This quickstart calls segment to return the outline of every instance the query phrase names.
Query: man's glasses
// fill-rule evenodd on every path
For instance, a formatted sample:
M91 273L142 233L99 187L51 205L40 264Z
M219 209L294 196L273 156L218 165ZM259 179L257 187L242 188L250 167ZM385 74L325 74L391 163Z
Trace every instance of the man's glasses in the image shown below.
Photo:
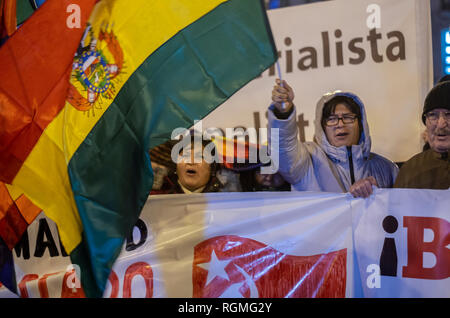
M346 114L341 117L333 115L330 116L325 120L326 126L336 126L341 119L344 124L353 124L357 118L357 115L353 114Z
M425 115L429 122L434 124L435 123L438 121L442 113L444 119L448 122L450 122L450 111L444 111L440 112L436 111L431 111L425 114Z

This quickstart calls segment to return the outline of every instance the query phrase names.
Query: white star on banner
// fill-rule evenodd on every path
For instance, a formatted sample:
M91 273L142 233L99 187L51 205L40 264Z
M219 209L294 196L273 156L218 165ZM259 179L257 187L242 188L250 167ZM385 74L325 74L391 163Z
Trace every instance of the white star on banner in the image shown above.
M205 285L205 286L209 284L216 276L219 276L227 280L229 280L229 276L228 275L225 271L225 267L231 262L229 261L223 261L218 259L216 255L214 249L211 254L211 258L210 262L198 264L198 266L208 271L207 281Z

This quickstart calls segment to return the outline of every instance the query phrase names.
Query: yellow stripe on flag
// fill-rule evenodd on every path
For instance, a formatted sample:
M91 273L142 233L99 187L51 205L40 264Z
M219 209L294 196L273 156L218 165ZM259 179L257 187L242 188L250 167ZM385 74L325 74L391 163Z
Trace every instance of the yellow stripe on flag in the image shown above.
M40 138L19 172L14 180L14 184L24 190L28 198L36 205L42 208L46 215L50 218L57 224L61 240L69 254L81 241L82 225L77 210L71 188L67 170L67 166L62 149L62 138L58 142L48 136L56 135L56 128L62 129L62 124L58 127L56 123L62 123L62 121L56 121L49 125Z
M94 126L111 104L115 96L126 81L147 57L178 32L227 0L141 0L125 1L103 0L96 5L89 21L92 27L94 37L98 38L101 29L113 32L123 52L124 70L116 79L115 95L108 99L98 99L93 106L93 112L79 110L67 102L64 108L47 127L16 176L13 183L24 191L33 203L42 208L48 217L55 221L59 230L62 243L69 254L81 241L82 227L73 196L67 170L67 165L75 152ZM107 47L107 43L98 41L97 49L104 51L107 58L111 59L112 55ZM86 92L73 78L71 81L81 94Z
M137 68L143 63L145 59L163 44L181 30L227 0L163 0L155 1L141 0L132 2L124 1L102 1L95 7L90 19L94 35L97 37L102 27L113 32L124 54L124 61L126 68L119 77L119 85L116 89L116 94ZM66 156L69 160L98 120L110 105L113 99L103 100L101 105L95 109L95 115L88 116L84 113L67 104L65 108L65 133ZM104 52L108 52L105 40L96 46ZM161 12L166 12L162 16Z

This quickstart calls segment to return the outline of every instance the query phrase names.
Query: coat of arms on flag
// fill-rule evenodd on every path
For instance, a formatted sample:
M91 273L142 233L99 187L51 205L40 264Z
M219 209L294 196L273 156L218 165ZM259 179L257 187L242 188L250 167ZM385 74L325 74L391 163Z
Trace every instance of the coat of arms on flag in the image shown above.
M57 224L62 243L73 263L80 266L83 289L87 297L101 297L112 267L126 237L136 222L152 187L153 177L148 151L169 139L172 130L178 127L190 127L196 119L203 118L276 61L276 50L264 7L260 0L174 0L156 1L136 0L132 2L121 0L80 0L76 3L81 9L81 25L87 29L66 27L68 0L54 0L45 2L0 49L0 116L3 120L0 129L0 181L18 188L50 218Z
M72 78L67 100L72 106L81 111L87 111L92 110L92 114L95 116L93 105L98 101L101 105L101 98L111 99L115 96L119 80L118 75L121 74L124 63L124 55L121 47L112 29L108 31L108 25L101 29L97 39L92 30L92 25L88 24L75 56L73 65Z

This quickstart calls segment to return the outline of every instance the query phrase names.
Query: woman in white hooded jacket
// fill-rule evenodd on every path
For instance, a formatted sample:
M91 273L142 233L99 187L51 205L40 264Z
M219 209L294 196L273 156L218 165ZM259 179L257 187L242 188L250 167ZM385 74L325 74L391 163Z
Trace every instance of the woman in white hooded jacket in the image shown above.
M371 146L371 141L365 109L361 100L353 93L337 92L325 94L319 101L316 108L315 129L314 142L300 142L297 136L296 111L293 104L294 94L292 89L285 81L281 82L277 79L272 94L273 103L269 108L268 116L269 122L269 128L279 128L279 170L285 180L291 184L294 191L350 192L354 197L368 197L372 192L372 187L391 188L399 171L397 165L391 161L377 154L370 152Z

